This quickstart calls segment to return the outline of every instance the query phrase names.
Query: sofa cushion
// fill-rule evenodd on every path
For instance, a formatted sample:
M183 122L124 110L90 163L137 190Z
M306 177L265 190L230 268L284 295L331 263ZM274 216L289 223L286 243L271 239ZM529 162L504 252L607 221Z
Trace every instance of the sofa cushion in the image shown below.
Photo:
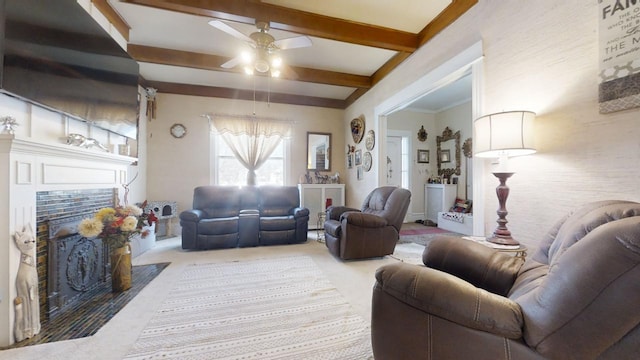
M203 211L206 218L220 218L236 216L239 215L241 195L240 188L233 186L203 186L201 187L197 187L194 191L194 200L193 198L194 209L199 209Z
M296 220L291 216L279 216L275 217L264 217L260 218L260 231L271 231L290 230L295 229L296 225Z
M266 217L291 215L295 208L299 207L299 192L297 187L269 186L260 187L260 215Z
M238 232L238 217L229 217L231 218L226 218L204 219L199 222L198 227L198 233L204 235L209 235L232 234Z

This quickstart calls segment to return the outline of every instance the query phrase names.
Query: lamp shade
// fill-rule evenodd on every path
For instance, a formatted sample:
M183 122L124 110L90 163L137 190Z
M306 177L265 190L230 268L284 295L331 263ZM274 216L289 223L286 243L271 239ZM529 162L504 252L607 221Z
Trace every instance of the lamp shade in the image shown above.
M492 114L483 116L474 121L475 133L474 145L475 149L474 154L479 157L485 157L516 156L532 154L536 152L533 146L533 140L535 113L528 111L511 111Z

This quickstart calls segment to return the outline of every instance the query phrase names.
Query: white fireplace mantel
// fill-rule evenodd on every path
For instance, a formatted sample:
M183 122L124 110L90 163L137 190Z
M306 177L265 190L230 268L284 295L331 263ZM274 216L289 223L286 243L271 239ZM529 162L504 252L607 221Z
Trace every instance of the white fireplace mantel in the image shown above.
M17 139L14 135L8 134L0 134L0 154L4 154L12 152L19 153L37 155L71 158L80 160L101 161L115 164L119 164L127 166L137 161L137 158L129 157L116 154L97 149L87 149L82 147L63 144L55 144L35 142L30 140L25 140Z
M45 143L17 138L9 134L0 134L0 265L0 320L0 346L8 346L14 342L13 330L14 324L14 300L16 296L15 279L17 274L20 253L13 241L13 234L29 223L35 231L36 221L36 192L41 191L110 188L120 188L128 179L128 167L138 159L115 154L92 148L88 149L62 143Z

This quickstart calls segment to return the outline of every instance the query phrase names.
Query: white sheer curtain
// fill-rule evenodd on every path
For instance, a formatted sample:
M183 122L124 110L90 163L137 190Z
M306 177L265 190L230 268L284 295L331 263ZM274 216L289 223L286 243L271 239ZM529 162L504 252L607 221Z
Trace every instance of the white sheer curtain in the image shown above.
M248 169L247 181L247 185L256 185L256 176L255 171L267 160L274 150L284 138L289 137L291 130L291 122L266 118L250 117L243 117L227 115L207 115L216 131L222 138L243 166Z

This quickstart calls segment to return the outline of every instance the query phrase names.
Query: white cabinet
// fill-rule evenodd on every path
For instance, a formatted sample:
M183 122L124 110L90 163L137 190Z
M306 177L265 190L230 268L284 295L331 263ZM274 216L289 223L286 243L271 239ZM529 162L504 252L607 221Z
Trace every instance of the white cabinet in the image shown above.
M438 219L438 212L447 212L454 204L457 194L457 184L425 184L425 215L427 220L437 223Z
M308 208L310 213L309 229L315 229L322 225L318 223L318 213L324 213L326 209L325 205L327 199L331 199L332 205L335 206L344 206L345 202L345 184L299 184L300 202L302 207Z

